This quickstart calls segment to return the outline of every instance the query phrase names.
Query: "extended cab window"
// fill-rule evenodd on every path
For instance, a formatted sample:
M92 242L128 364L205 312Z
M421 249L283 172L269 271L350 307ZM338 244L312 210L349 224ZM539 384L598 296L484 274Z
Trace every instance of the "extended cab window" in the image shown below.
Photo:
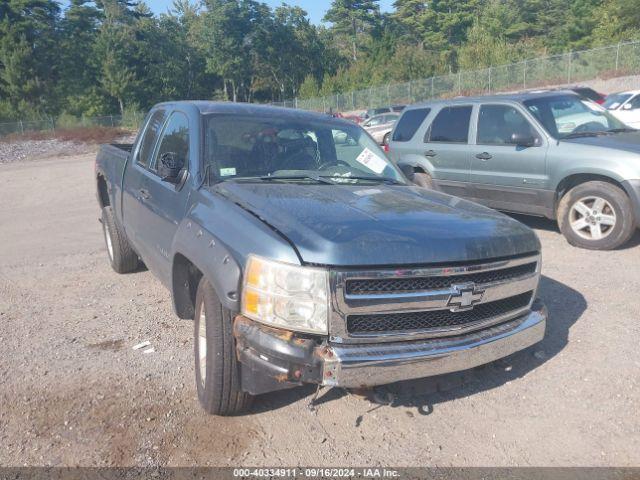
M172 153L178 158L183 160L184 166L188 165L189 145L189 126L187 116L180 112L174 112L169 119L163 131L159 146L154 156L154 160L150 166L152 170L156 170L158 162L163 154Z
M158 136L164 122L166 112L162 109L159 109L152 113L146 125L137 155L136 163L148 168L150 161L150 159L157 141Z
M430 108L419 108L406 111L401 117L397 125L393 134L393 141L400 142L410 141L430 111Z
M512 139L514 134L529 138L538 138L538 135L527 119L516 108L506 105L483 105L480 109L478 123L477 143L487 145L511 145L514 143Z
M458 106L454 107L445 107L439 112L428 130L425 138L425 142L462 143L468 143L468 136L472 106Z

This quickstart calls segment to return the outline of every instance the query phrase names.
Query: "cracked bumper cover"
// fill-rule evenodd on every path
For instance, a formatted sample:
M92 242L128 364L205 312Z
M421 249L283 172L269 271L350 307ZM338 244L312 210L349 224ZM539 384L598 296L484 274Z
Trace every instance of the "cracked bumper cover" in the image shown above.
M485 364L504 357L528 347L542 340L544 336L547 317L546 307L537 299L529 313L496 326L459 336L408 341L371 344L342 344L328 343L326 338L300 335L284 330L273 328L257 323L242 316L237 316L234 323L234 334L237 340L237 354L242 367L242 388L253 395L309 383L350 388L367 387L459 371Z

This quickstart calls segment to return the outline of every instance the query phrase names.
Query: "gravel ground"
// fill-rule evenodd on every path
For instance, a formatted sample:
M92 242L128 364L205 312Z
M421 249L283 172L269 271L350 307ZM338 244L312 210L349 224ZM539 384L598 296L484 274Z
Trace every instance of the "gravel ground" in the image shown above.
M72 155L77 155L90 152L95 150L95 145L79 144L69 141L62 141L55 139L49 139L47 140L35 140L12 142L0 142L0 164L10 163L28 160L33 160L50 157L56 157Z
M67 141L63 141L56 139L48 139L44 140L33 140L8 142L0 141L0 164L4 164L30 160L37 160L45 158L71 156L95 152L96 148L96 144ZM128 135L117 140L120 143L133 143L135 136Z
M261 396L249 414L233 418L208 417L197 404L192 363L192 322L175 318L168 293L148 271L119 276L108 267L94 196L92 154L0 165L0 359L0 465L112 466L269 465L493 466L536 465L636 466L640 464L640 385L638 349L640 306L640 234L624 249L613 252L589 252L568 246L551 221L522 217L540 236L543 246L543 275L540 294L550 309L550 325L541 344L492 364L466 372L394 385L366 397L335 389L322 392L315 413L307 407L314 389L303 388ZM148 354L130 347L148 339L156 351Z

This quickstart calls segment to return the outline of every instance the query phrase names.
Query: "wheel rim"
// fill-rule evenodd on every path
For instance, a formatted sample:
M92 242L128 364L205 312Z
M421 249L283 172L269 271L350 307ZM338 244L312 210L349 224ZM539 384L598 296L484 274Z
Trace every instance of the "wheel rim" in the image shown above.
M198 344L199 366L201 381L204 386L206 379L207 349L207 342L206 319L205 311L203 304L201 311L199 321Z
M592 241L602 240L611 234L616 224L617 220L615 211L610 203L602 197L594 196L589 196L579 200L572 205L569 216L570 225L573 231L579 236L584 239Z
M113 246L111 236L108 228L103 222L103 229L106 243L109 257L110 260L113 261L114 254L113 253Z

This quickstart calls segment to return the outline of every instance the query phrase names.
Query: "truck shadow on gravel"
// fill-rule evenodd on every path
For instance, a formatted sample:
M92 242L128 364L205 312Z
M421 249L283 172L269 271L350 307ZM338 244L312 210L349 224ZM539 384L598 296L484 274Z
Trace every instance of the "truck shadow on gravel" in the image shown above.
M489 364L465 371L397 383L359 391L348 391L344 389L322 389L317 399L313 399L316 389L313 385L264 395L254 408L252 413L274 410L304 399L308 401L311 408L329 407L332 402L350 394L365 396L371 403L373 407L355 420L358 427L368 413L379 408L409 408L407 415L428 415L433 413L437 404L473 395L496 388L525 376L530 372L555 357L568 343L568 334L571 327L582 315L588 306L582 294L566 285L546 276L542 276L538 295L546 304L549 310L549 320L543 341L531 347Z

